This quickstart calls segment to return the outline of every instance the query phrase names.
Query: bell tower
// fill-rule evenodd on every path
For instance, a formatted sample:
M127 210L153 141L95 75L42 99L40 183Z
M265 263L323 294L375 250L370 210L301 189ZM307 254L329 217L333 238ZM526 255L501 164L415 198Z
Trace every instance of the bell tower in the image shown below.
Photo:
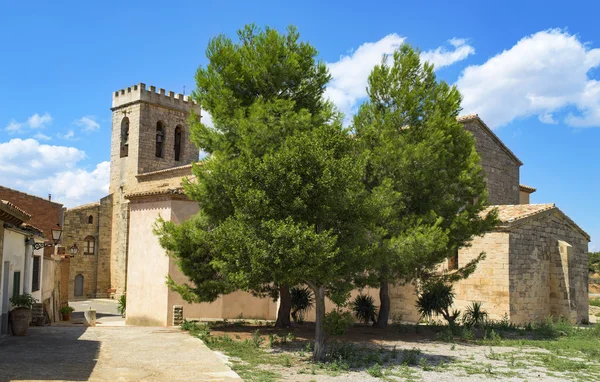
M188 122L191 111L200 116L200 107L186 96L162 89L157 90L155 86L150 86L148 90L143 82L117 91L112 94L112 123L111 146L110 192L113 204L110 265L111 271L111 289L116 296L123 294L126 284L127 252L129 221L129 206L125 195L135 191L139 184L137 176L146 173L186 165L199 160L199 151L190 138Z

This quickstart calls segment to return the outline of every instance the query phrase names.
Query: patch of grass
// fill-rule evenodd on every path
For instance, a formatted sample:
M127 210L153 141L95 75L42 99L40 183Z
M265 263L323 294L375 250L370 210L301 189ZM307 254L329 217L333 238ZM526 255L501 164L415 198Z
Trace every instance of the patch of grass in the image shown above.
M600 298L591 298L589 301L589 305L592 306L600 307Z
M384 375L381 367L378 363L374 365L371 368L367 369L367 373L371 376L377 378L383 377L383 375Z

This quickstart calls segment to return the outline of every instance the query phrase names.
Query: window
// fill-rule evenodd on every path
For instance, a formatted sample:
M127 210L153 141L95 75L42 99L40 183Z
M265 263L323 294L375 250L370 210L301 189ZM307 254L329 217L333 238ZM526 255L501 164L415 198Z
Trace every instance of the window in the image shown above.
M126 117L122 119L121 126L121 132L120 153L120 157L127 157L128 155L128 150L129 128L129 119Z
M448 270L452 271L453 270L457 270L458 268L458 249L457 249L454 255L448 259Z
M40 289L40 275L41 257L39 256L34 256L33 259L32 283L32 292L39 291Z
M94 255L95 253L95 238L92 236L87 236L84 240L84 255Z
M155 156L161 158L163 157L163 151L165 132L164 124L160 121L158 123L157 121L156 134L156 147Z
M93 217L94 216L90 215L87 220L88 220L88 224L93 224Z
M20 271L15 271L13 274L13 291L12 296L16 296L20 295L20 278L21 274Z
M174 143L174 160L176 161L180 161L181 153L181 149L182 139L183 129L181 125L178 125L175 130Z

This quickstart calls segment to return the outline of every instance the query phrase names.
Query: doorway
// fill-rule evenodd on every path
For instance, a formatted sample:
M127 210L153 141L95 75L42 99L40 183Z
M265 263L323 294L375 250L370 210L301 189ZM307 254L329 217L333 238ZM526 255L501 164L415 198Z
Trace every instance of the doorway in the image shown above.
M75 297L79 297L83 296L83 288L84 276L80 274L79 274L75 276L74 289L74 295Z

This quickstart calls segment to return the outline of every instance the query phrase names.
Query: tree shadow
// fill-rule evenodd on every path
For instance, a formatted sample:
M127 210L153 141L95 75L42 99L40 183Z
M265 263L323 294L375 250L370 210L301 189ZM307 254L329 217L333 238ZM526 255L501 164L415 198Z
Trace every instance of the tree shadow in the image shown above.
M88 380L96 364L100 349L100 342L79 339L86 332L86 327L30 327L27 337L10 336L3 338L0 342L0 381L19 380Z

